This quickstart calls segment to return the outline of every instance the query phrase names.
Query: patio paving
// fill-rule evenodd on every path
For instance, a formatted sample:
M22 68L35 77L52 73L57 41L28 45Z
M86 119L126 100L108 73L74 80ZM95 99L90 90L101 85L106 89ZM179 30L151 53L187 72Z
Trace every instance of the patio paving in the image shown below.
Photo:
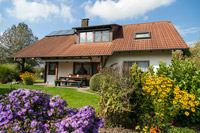
M87 93L92 94L96 94L91 92L86 91L91 88L89 86L85 86L78 88L77 85L60 85L62 86L58 86L56 87L69 88L73 88L77 90L79 92ZM54 84L42 83L35 83L32 85L39 86L44 86L51 87L55 87Z

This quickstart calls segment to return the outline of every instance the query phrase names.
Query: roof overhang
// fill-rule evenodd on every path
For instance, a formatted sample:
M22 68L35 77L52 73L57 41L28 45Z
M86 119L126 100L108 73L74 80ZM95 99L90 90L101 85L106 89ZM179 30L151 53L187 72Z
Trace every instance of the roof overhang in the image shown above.
M114 26L121 27L121 25L115 24L107 24L105 25L99 25L93 26L79 27L75 27L71 28L74 29L78 31L82 30L80 31L85 30L83 31L88 30L95 29L93 30L98 29L110 29Z
M91 59L45 59L41 61L48 62L91 62Z

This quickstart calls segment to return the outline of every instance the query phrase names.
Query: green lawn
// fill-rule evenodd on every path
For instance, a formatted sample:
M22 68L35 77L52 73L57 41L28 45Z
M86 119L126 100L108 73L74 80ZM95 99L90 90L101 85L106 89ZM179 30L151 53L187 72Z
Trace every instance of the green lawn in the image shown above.
M43 79L39 80L38 79L33 81L35 82L33 83L44 83L44 80Z
M68 104L68 107L73 107L80 108L84 106L91 105L93 105L94 106L96 111L99 112L98 102L99 100L99 95L95 94L90 94L78 92L77 93L76 89L69 88L53 87L36 86L30 85L15 85L12 87L16 89L20 88L24 88L32 90L34 89L40 91L44 90L47 93L49 93L55 96L58 95L60 95L62 99L66 100ZM6 84L0 84L0 94L2 95L6 93L8 93L13 90L9 90L10 86Z

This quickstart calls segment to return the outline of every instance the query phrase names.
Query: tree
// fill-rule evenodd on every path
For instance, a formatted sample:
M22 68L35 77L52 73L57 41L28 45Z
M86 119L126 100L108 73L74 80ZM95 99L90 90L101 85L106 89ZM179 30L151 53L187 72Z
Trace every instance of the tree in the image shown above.
M199 67L200 65L200 39L199 42L198 40L194 46L190 48L190 57L189 57L191 60L195 62L196 66Z
M2 36L0 36L0 53L1 57L0 58L0 62L1 64L5 63L9 63L14 61L13 60L6 58L24 48L33 43L37 41L38 41L38 37L34 36L31 29L29 28L27 24L23 23L19 23L16 27L16 25L14 25L10 28L9 28L4 32ZM37 65L37 62L35 61L31 61L31 59L29 59L25 62L28 62L28 64L35 65ZM22 60L18 59L17 61L22 67Z

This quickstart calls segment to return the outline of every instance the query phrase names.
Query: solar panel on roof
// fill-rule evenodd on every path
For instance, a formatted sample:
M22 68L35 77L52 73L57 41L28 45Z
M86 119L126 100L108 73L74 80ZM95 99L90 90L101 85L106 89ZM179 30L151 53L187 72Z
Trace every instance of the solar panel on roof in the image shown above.
M54 31L47 35L46 36L46 37L55 36L59 36L68 35L72 35L76 32L75 31L74 29L69 29L71 30L64 30Z

